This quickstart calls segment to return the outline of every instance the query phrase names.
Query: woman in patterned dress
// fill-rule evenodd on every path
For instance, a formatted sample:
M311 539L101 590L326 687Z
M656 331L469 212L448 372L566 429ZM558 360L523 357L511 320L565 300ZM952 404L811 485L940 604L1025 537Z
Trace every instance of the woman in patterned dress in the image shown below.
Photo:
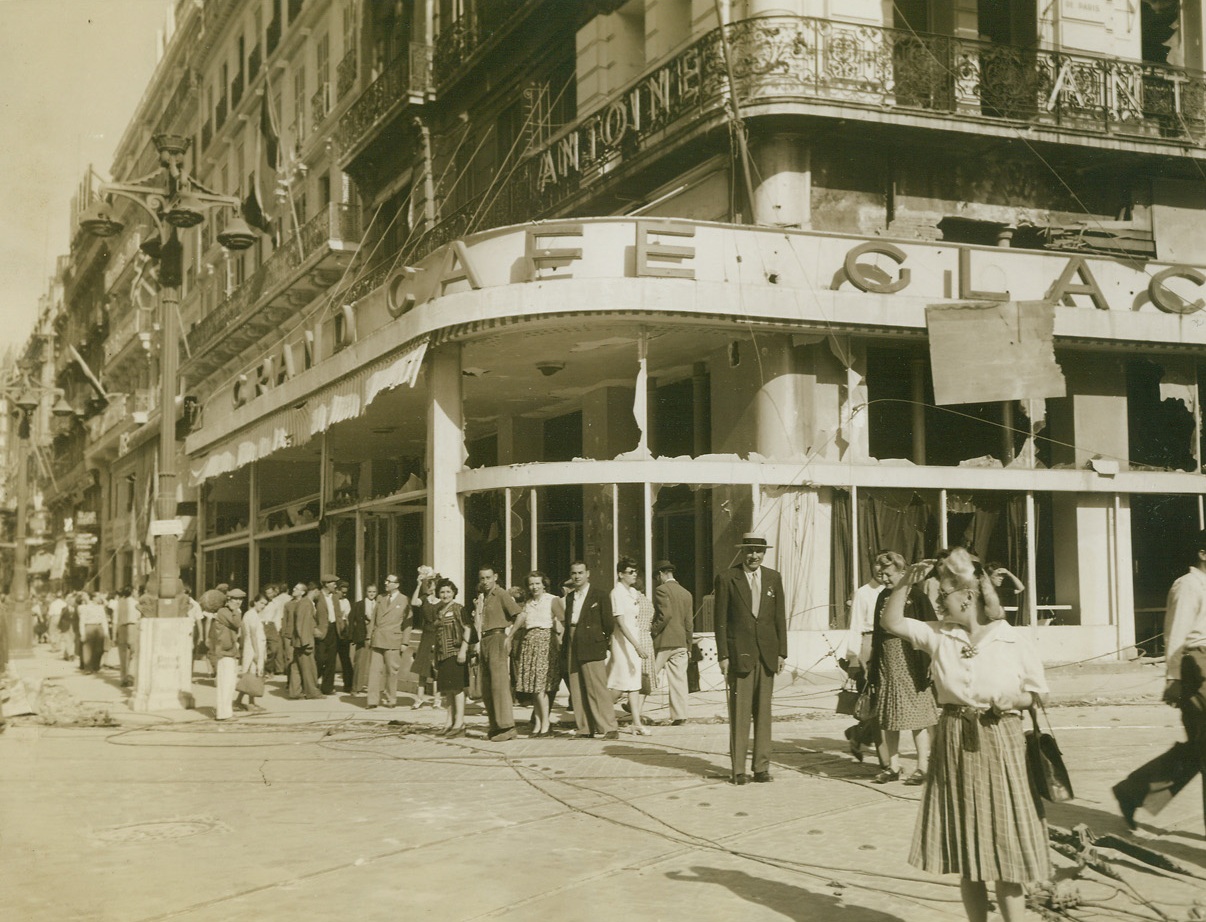
M999 618L1000 608L991 578L964 548L955 548L934 568L931 560L912 565L893 589L881 615L884 629L930 654L936 698L943 710L934 736L932 769L927 778L909 857L910 864L933 873L959 873L964 907L970 922L987 920L987 881L995 881L996 899L1005 922L1019 922L1026 917L1024 884L1052 876L1046 828L1030 788L1026 766L1022 712L1040 702L1048 694L1042 664L1028 635ZM912 587L923 581L933 567L940 581L936 621L923 622L905 617L905 603Z
M617 582L611 593L611 600L614 622L607 672L607 688L627 694L633 732L639 735L649 735L649 730L644 726L641 713L642 695L642 648L639 624L641 594L634 588L638 573L636 561L630 557L621 557L617 565ZM649 636L647 626L645 636Z
M560 646L559 640L564 629L564 604L561 599L549 593L550 580L543 572L533 570L526 579L527 599L515 622L514 632L522 631L516 677L516 692L532 695L534 707L532 737L551 736L550 715L550 693L556 689L560 681L558 662Z
M912 731L917 758L917 767L904 783L910 785L923 785L929 764L929 732L939 719L928 673L928 657L898 637L887 634L881 623L882 610L890 593L882 591L876 602L869 675L875 689L876 715L883 739L881 755L886 765L874 779L874 783L886 783L900 779L901 773L899 750L901 730ZM905 575L904 557L892 551L881 551L875 558L876 575L890 591ZM932 619L932 609L928 599L920 589L915 588L906 595L904 617L925 621Z

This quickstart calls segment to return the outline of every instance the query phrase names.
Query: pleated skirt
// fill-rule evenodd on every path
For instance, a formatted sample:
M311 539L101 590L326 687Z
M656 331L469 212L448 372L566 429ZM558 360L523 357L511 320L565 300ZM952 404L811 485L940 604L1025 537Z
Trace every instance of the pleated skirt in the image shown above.
M978 723L979 751L970 752L963 750L963 723L958 716L942 713L932 743L930 774L924 789L909 856L911 865L936 874L957 874L968 880L1025 883L1049 879L1052 873L1045 820L1040 817L1028 785L1022 720L1009 715L994 723Z

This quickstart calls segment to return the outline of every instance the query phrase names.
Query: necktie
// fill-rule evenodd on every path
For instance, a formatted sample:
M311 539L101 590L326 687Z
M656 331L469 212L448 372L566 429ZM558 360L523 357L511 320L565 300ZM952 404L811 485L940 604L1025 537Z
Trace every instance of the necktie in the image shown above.
M753 571L751 581L751 598L753 617L758 618L761 598L760 586L760 569Z

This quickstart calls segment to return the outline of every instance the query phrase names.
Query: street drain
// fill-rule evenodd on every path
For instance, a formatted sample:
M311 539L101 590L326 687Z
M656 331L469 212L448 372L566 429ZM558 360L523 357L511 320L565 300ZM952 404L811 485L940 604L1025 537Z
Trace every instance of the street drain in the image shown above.
M95 831L93 837L103 842L111 844L124 844L163 841L187 838L211 832L227 832L230 828L216 819L201 817L160 821L113 827Z

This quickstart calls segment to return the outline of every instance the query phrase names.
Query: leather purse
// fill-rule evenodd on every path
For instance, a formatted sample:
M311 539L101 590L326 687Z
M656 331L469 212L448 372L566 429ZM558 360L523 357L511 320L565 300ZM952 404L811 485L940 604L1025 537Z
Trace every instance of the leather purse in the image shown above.
M1053 802L1062 802L1074 799L1073 787L1057 741L1051 733L1045 733L1040 729L1035 708L1031 706L1030 711L1033 729L1025 731L1025 745L1027 769L1032 790L1036 800L1040 798Z
M854 716L856 707L859 697L859 693L855 682L848 679L838 693L836 702L835 713L841 715Z
M262 676L251 672L245 672L238 677L235 688L238 693L246 694L251 697L262 697L265 693L265 684Z

